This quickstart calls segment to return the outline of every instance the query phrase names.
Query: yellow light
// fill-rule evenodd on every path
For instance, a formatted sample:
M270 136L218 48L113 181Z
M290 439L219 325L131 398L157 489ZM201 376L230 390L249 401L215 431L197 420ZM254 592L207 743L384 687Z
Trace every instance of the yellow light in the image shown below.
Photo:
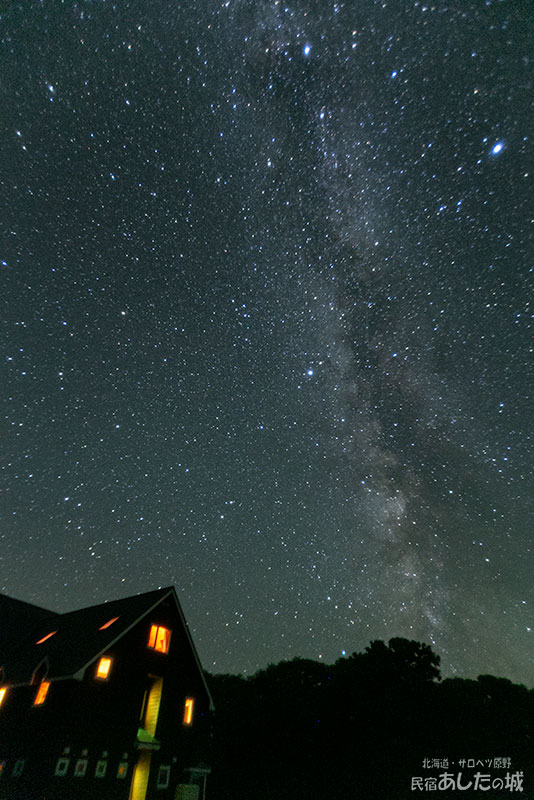
M143 722L143 726L150 735L155 737L161 701L163 683L163 679L161 677L157 678L154 678L148 697Z
M152 753L149 751L143 751L138 755L138 760L134 768L134 772L130 789L129 800L145 800L146 796L150 772Z
M40 705L44 703L50 686L50 681L43 680L40 685L34 700L34 705Z
M159 627L155 625L151 625L148 643L148 647L150 648L154 648L155 646L156 639L158 628Z
M156 651L167 653L169 648L170 631L163 627L159 627L155 647Z
M119 617L114 617L110 619L106 622L106 623L101 626L100 626L99 630L104 630L111 626L113 623L119 619Z
M185 725L191 725L193 720L194 698L186 698L185 702L184 711L184 716L183 721Z
M3 701L4 701L7 690L7 687L4 687L0 688L0 705L2 705Z
M162 653L168 653L170 642L171 631L161 626L151 625L148 642L148 647Z
M108 678L112 663L112 659L108 657L102 657L99 661L97 666L96 677L100 679L106 679Z
M44 642L50 638L57 633L57 630L56 630L49 633L42 638L36 642L36 644L40 644Z

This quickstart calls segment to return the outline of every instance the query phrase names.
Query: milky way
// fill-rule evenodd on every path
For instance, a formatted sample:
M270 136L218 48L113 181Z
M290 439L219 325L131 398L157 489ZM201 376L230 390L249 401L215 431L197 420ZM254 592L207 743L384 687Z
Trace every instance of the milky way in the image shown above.
M294 2L234 0L187 3L92 0L64 3L10 4L2 18L2 308L1 591L61 611L172 584L179 593L204 665L208 670L244 672L297 655L330 661L379 639L401 636L429 642L442 659L443 673L470 676L489 671L531 684L532 640L532 285L532 12L527 0L458 0L454 2Z

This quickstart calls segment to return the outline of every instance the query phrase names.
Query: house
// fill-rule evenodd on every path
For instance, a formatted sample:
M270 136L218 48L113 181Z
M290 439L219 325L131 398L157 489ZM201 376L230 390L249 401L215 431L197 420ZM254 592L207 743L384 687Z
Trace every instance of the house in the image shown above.
M175 591L170 587L62 614L52 612L0 594L0 800L154 800L205 800L210 711L214 710L210 693Z

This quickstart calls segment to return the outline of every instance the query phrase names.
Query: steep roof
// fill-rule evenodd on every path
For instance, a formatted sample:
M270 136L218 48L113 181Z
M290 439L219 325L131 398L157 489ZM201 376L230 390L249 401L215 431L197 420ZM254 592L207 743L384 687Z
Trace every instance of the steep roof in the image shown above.
M0 593L0 666L5 666L4 654L10 654L18 649L21 644L21 633L34 630L46 621L60 616L56 613Z
M0 663L4 672L3 679L12 684L24 684L30 682L37 666L45 660L47 666L47 679L54 680L72 678L82 678L86 668L125 635L129 630L169 597L174 601L211 703L211 698L197 653L174 588L169 587L61 614L48 611L0 594ZM107 627L102 628L114 618L118 618Z

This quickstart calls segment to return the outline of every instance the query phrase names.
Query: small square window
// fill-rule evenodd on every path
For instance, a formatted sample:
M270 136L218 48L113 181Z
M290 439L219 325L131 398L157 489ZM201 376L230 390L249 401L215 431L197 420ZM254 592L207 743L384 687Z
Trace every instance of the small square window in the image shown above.
M95 777L102 778L106 775L108 761L102 759L97 762L95 769Z
M171 767L168 765L161 765L159 768L157 778L157 789L164 789L169 787L170 779L170 773Z
M97 667L96 674L96 678L102 680L106 680L108 679L112 663L112 659L108 657L102 657L99 661Z
M70 762L70 758L60 757L57 762L54 773L54 776L58 777L62 777L67 774Z
M148 644L148 647L162 653L167 653L169 649L171 633L171 631L162 626L152 625L150 629Z
M23 759L19 759L15 762L12 773L13 777L18 777L22 775L24 768L25 764L25 760Z
M117 778L120 779L125 779L127 775L128 769L128 763L126 762L120 762L118 766L117 773Z
M74 772L74 776L79 777L83 777L86 775L88 763L88 758L81 758L76 761Z

